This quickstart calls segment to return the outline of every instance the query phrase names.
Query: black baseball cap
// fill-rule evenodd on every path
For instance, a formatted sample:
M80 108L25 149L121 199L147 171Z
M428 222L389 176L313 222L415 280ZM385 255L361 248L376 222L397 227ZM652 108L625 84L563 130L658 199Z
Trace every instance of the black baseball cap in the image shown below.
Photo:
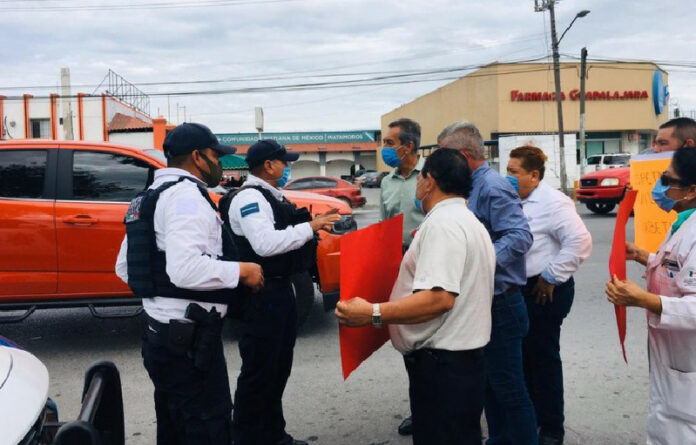
M258 141L251 146L248 151L245 159L250 169L252 169L261 164L266 160L273 160L277 159L289 162L296 161L299 157L299 153L290 152L285 146L272 139L265 139Z
M169 160L173 157L190 153L195 150L200 150L206 148L210 148L222 155L233 154L237 151L235 147L221 144L218 139L209 128L201 124L195 123L184 123L177 126L168 133L165 138L163 144L163 150L165 155Z

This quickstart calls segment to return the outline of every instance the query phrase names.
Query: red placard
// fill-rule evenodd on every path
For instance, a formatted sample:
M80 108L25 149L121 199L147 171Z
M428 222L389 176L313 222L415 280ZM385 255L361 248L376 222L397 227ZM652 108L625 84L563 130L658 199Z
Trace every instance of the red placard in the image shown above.
M612 247L609 259L609 269L610 279L615 275L622 280L626 280L626 224L634 205L638 191L634 190L628 190L625 195L619 206L616 219ZM626 353L624 344L626 333L626 307L622 306L615 306L615 312L620 342L625 362L627 363Z
M341 240L340 267L340 300L347 300L358 296L372 303L382 303L388 301L393 286L397 278L402 255L402 238L403 214L343 236ZM366 359L389 339L389 332L387 326L377 329L371 326L356 328L352 328L339 325L340 349L344 380Z

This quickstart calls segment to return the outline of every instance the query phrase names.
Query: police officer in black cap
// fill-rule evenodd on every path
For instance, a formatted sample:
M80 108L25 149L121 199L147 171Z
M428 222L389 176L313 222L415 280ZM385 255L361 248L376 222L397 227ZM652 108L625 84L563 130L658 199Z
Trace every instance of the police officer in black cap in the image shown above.
M147 320L142 349L144 364L154 385L158 444L229 444L231 440L231 397L220 332L222 322L233 290L242 284L256 290L261 289L265 281L259 264L222 260L222 223L205 188L219 184L222 172L218 157L236 152L234 147L222 145L207 127L193 123L185 123L176 127L166 136L163 147L169 166L155 172L153 185L132 201L125 218L126 234L116 263L116 272L142 300Z
M290 276L310 269L316 261L316 249L315 232L321 229L329 229L340 217L335 209L312 218L306 209L298 209L284 198L280 188L284 186L290 175L289 163L298 159L299 154L291 152L273 139L259 141L250 147L246 157L250 173L242 188L227 195L221 202L221 213L230 225L241 259L260 263L264 269L265 286L263 291L247 299L243 312L242 333L239 343L242 367L237 383L233 424L235 444L283 445L307 443L293 439L286 431L282 405L282 396L291 371L296 333L296 306Z

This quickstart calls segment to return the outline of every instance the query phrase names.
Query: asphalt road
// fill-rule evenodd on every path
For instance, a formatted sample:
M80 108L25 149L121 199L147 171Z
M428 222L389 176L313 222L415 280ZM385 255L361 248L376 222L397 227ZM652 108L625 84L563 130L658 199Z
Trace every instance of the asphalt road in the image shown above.
M593 236L594 251L576 275L576 293L574 305L563 327L562 352L565 362L567 444L643 444L647 407L648 381L645 316L642 310L629 309L626 345L629 364L624 363L620 352L613 309L606 301L603 290L607 275L607 260L613 231L614 215L599 216L577 207ZM306 324L301 328L297 342L294 368L285 395L284 402L288 431L295 436L317 444L406 444L412 441L396 434L396 428L402 417L408 414L407 380L401 356L388 343L343 382L339 358L337 325L332 314L323 312L317 294L317 302ZM141 363L140 348L141 317L105 320L93 318L86 309L40 310L20 324L0 325L0 334L16 341L40 358L46 365L51 376L50 395L58 404L61 419L73 419L78 415L84 372L93 361L105 359L115 362L120 370L124 397L127 444L155 444L155 417L152 396L153 387ZM236 336L231 326L225 330L225 348L233 389L240 367ZM376 202L379 190L366 190L368 206L355 212L360 228L377 221ZM640 282L641 270L631 264L628 275Z

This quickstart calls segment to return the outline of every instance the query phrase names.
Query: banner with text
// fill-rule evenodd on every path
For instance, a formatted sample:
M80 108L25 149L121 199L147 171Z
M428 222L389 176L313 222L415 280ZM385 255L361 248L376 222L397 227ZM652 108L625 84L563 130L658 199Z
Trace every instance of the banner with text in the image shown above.
M676 212L666 213L657 206L651 196L652 189L660 176L670 164L673 152L658 153L633 156L630 162L630 184L632 189L638 192L634 207L635 242L638 246L651 252L656 252L659 246L666 238L671 226L676 219Z

